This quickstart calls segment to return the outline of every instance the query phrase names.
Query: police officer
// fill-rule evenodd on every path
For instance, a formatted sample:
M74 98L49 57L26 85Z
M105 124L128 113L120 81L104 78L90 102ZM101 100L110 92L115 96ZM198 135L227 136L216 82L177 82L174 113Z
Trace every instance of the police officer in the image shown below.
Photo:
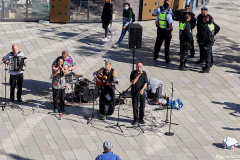
M157 7L152 14L152 16L158 16L159 12L160 14L161 9L164 9L164 6L159 6L161 7ZM170 12L173 17L174 15L174 14L171 8L169 8L169 12ZM168 3L169 5L169 0L164 0L164 3Z
M173 20L171 15L168 11L169 7L169 4L168 3L164 3L164 10L161 11L158 16L156 22L157 27L158 25L157 32L157 36L155 44L154 53L154 60L157 60L159 51L160 51L161 46L164 40L165 40L165 62L168 63L170 62L169 52L170 42L172 37L171 33L173 30L173 25L172 27Z
M180 22L183 22L184 24L185 20L185 15L188 14L192 17L191 18L190 23L192 31L194 29L196 25L196 21L197 21L194 13L191 12L191 9L189 5L186 5L185 7L185 11L181 14L180 18ZM191 44L191 46L190 53L191 53L190 57L193 58L195 54L194 45L194 39Z
M192 31L190 23L191 18L190 14L185 14L185 22L181 22L180 25L180 29L179 33L180 39L180 65L179 70L181 70L185 71L186 70L185 66L186 60L187 62L188 50L190 50L192 45L193 40Z
M203 46L203 51L206 65L202 69L204 74L205 73L209 73L211 65L211 57L212 47L214 43L215 30L215 26L214 23L209 20L209 16L204 16L203 19L204 24L205 24L202 31L202 34L200 35L199 44Z
M199 40L199 35L203 34L202 33L203 28L205 24L204 25L203 18L204 16L208 16L209 17L209 21L211 22L215 22L214 21L211 15L208 14L208 9L205 7L204 6L201 10L201 14L198 15L197 20L197 37ZM204 57L203 48L204 48L203 46L199 44L200 52L200 59L196 62L195 63L199 64L204 62ZM211 66L213 63L213 58L211 61Z

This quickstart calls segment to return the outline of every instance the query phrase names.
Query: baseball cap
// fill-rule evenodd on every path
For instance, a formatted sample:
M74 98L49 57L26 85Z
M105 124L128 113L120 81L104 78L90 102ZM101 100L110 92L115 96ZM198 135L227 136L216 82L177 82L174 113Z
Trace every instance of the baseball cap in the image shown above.
M209 10L205 7L204 6L201 10L201 11L205 10L203 11L207 11Z
M103 143L103 146L104 150L110 150L112 147L112 143L107 141Z
M107 60L103 60L106 62L112 64L112 60L108 59L105 59Z

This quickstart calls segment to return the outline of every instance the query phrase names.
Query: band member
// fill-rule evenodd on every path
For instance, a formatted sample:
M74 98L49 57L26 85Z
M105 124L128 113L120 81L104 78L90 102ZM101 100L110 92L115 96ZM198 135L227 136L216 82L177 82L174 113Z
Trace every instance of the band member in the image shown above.
M62 56L61 58L58 58L57 63L52 71L53 79L52 84L53 96L54 112L64 112L64 108L65 90L65 77L64 75L68 74L67 66L62 64L64 63ZM58 103L59 102L61 103Z
M144 65L140 62L139 61L136 65L136 70L132 71L130 77L130 81L132 84L131 92L132 98L133 111L134 119L132 124L134 125L137 124L137 123L139 119L139 123L143 124L145 123L143 119L144 118L145 100L146 96L144 93L144 91L147 86L148 80L146 72L142 70L143 66ZM138 112L138 102L140 99L140 106L139 115Z
M64 61L63 64L64 65L66 65L67 69L69 72L69 73L73 73L73 70L76 69L76 64L74 59L72 59L74 58L70 56L68 51L64 50L62 53L62 56L57 57L55 60L52 65L52 69L54 69L54 68L57 64L57 60L62 57Z
M16 83L17 85L17 98L18 102L23 102L22 99L22 91L23 75L23 71L10 71L9 69L10 79L10 101L14 101L15 97L15 93ZM5 57L3 57L2 61L6 63L8 63L9 67L11 64L10 62L9 64L10 56L24 57L24 56L23 52L19 51L18 53L18 47L15 43L13 46L12 44L12 52L8 53ZM25 61L24 66L27 66L27 62L26 63Z
M106 115L110 115L113 114L115 106L115 83L118 83L116 79L117 77L117 72L112 67L112 62L110 59L106 59L108 60L105 60L105 68L101 68L97 73L97 75L101 75L103 78L104 76L106 77L104 80L105 85L102 85L100 88L101 93L100 94L100 101L99 106L100 118L104 120L105 118L106 120ZM106 108L106 106L107 105L110 107ZM95 75L96 77L96 72Z

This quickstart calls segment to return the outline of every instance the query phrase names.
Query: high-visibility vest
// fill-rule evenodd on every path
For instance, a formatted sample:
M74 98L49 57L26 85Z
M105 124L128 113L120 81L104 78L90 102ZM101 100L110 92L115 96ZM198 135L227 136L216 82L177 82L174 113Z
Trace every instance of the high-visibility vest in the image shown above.
M161 13L160 11L159 16L159 24L160 28L165 29L169 28L168 27L167 20L166 22L167 14L168 13Z
M203 27L206 27L206 25L209 29L211 33L211 36L214 36L215 28L215 26L212 22L211 24L207 24Z
M179 28L182 32L185 28L185 23L182 23L181 21Z

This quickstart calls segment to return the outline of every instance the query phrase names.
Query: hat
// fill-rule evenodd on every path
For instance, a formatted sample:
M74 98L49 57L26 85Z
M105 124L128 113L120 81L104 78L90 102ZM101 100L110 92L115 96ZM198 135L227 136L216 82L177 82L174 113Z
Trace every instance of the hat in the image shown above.
M104 150L110 150L112 147L112 143L107 141L103 143L103 146Z
M205 10L203 11L207 11L209 10L205 7L204 6L201 10L201 11Z
M106 62L112 64L112 60L108 59L105 59L107 60L103 60Z
M190 5L186 5L185 8L187 7L190 8Z

